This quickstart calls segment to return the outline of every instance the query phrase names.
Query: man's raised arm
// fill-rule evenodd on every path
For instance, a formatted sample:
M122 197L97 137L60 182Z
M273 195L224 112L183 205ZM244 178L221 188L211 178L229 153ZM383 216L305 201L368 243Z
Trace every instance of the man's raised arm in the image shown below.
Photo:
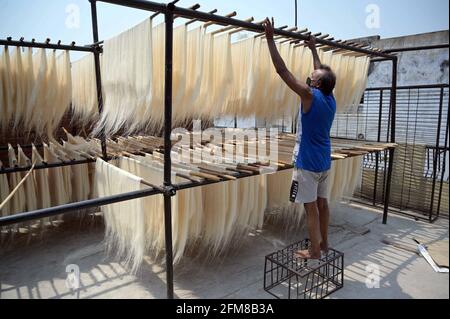
M271 23L268 18L267 18L264 24L267 41L272 61L275 67L277 72L286 84L295 92L301 97L304 102L312 100L312 94L311 90L307 84L296 79L286 66L276 47L274 39L273 18Z
M314 65L314 69L316 70L320 69L321 65L322 65L317 51L316 44L316 40L314 36L312 35L311 35L309 40L304 42L308 45L308 46L312 53Z

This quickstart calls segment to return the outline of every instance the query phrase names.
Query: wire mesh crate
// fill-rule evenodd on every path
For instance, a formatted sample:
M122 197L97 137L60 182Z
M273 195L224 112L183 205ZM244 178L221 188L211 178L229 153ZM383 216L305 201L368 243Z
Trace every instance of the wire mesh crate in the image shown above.
M303 250L308 249L310 242L306 239L266 256L265 260L264 277L264 290L279 299L322 299L334 292L343 287L344 273L344 254L340 252L330 248L327 255L318 260L308 260L296 257L294 254L299 250Z

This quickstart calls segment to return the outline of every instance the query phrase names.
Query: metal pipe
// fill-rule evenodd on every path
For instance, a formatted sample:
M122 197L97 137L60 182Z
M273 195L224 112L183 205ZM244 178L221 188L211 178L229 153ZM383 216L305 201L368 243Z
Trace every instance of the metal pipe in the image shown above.
M92 1L99 1L117 5L122 6L138 9L142 10L149 11L164 13L164 14L168 12L168 6L167 4L154 2L143 0L89 0Z
M254 36L256 38L265 36L265 31L261 33L258 33L258 34ZM289 27L287 26L289 25L285 25L283 26L282 26L276 29L280 30L283 30Z
M396 56L392 60L392 85L390 97L390 103L391 125L391 132L390 142L395 144L396 112L396 102L397 82L397 78L398 60ZM387 220L389 208L390 193L392 176L394 158L395 152L395 148L389 148L389 162L387 179L386 184L386 189L384 201L383 224L387 224Z
M411 47L399 48L387 49L383 51L386 53L402 52L413 51L429 50L438 49L447 49L449 48L449 44L448 43L446 44L430 45L426 46L417 46Z
M1 217L0 218L0 227L48 217L56 216L62 214L72 213L83 209L92 208L125 201L150 196L162 193L156 189L145 189L116 195L93 199L57 206L43 209Z
M68 166L85 164L92 163L96 161L95 159L87 159L83 160L76 160L65 162L40 165L35 165L34 170L46 169L60 167ZM25 167L20 167L4 168L0 169L0 175L5 174L20 172L24 172L30 170L32 166L29 166ZM107 159L110 160L110 158Z
M21 145L19 146L23 149L27 149L32 148L33 145L32 144L28 144L24 145ZM0 146L0 151L7 151L9 148L9 146L5 145L7 146ZM38 148L42 148L43 146L43 144L34 144L35 147ZM15 147L13 146L13 148L17 148Z
M374 180L373 201L373 205L377 204L376 203L378 178L379 164L379 154L377 151L376 156L376 160L375 175ZM384 90L381 90L380 95L379 111L378 124L378 129L377 142L381 142L381 130L382 114L383 100L383 96Z
M383 101L384 95L384 91L385 90L381 89L380 94L379 111L378 123L378 127L377 142L381 142L381 129L382 115Z
M321 35L320 31L319 33L314 34L313 36L317 37L316 40L319 39L325 39L329 37L329 34ZM297 47L303 46L307 46L306 42L301 42L303 43L300 43L294 46L294 48Z
M240 31L244 29L238 27L232 26L228 26L223 28L222 28L211 32L212 35L215 35L220 33L225 32L236 29L239 29L236 31ZM254 20L254 18L252 17L245 19L244 21L250 22Z
M372 63L383 62L387 61L391 61L393 59L389 58L373 58L369 61Z
M201 5L197 3L198 4L192 5L194 6L189 7L189 9L196 10L200 8L201 6ZM174 16L174 20L180 17L175 15ZM178 1L179 0L172 2L172 4L176 4Z
M440 187L438 204L436 217L439 217L440 213L441 199L442 198L443 182L445 175L448 146L449 124L449 105L447 108L447 122L446 129L444 146L443 165L441 174ZM448 103L450 103L449 100Z
M193 19L189 20L189 21L185 23L186 26L195 22L200 21L199 19ZM208 12L211 14L213 14L217 12L219 10L215 9L211 11Z
M63 50L75 51L88 52L94 52L94 48L90 46L82 46L68 45L56 44L44 43L34 42L20 41L8 40L0 39L0 45L9 46L25 47L38 48L50 49Z
M291 42L289 43L291 44L298 43L301 41L299 40L293 40L289 38L289 39L284 40L279 43ZM294 32L300 34L304 34L309 30L307 28Z
M226 24L222 23L218 23L213 21L209 21L204 24L204 28L208 28L206 27L217 24L218 25L226 26ZM237 12L235 11L232 12L224 16L225 17L233 17L237 15Z
M406 90L413 89L419 89L438 88L448 88L449 86L449 84L434 84L432 85L419 85L403 86L399 86L398 85L397 90L401 90L406 89ZM374 87L372 88L366 88L366 91L377 91L385 89L390 89L393 87Z
M350 56L358 58L356 57L363 57L363 56L365 57L369 55L361 53L360 53L349 51L347 49L347 52L341 53L343 56ZM370 54L369 57L371 57Z
M172 84L173 32L173 15L172 10L174 6L168 5L168 10L165 14L165 93L164 100L165 101L164 116L164 186L166 190L164 194L164 216L165 238L166 266L167 298L172 300L174 297L173 270L173 256L172 233L172 228L171 195L169 191L172 186L171 175L171 147L172 111Z
M429 219L431 222L432 218L432 215L434 207L434 197L436 186L437 172L438 156L439 152L438 150L440 143L441 126L442 122L443 101L444 93L444 88L441 88L440 93L440 99L439 110L438 123L436 141L436 150L432 153L434 153L433 160L433 179L431 196L431 200L429 214ZM445 167L445 163L444 161L444 165Z
M326 47L321 49L326 52L329 51L334 51L338 48L331 46L324 46ZM334 42L342 44L346 45L349 45L353 43L354 42L346 41L338 40L340 41L336 41Z
M292 27L285 30L288 31L292 32L297 30L297 27ZM284 36L278 36L273 38L275 39L273 40L278 40L286 37Z
M353 47L360 48L367 48L371 46L364 44L360 44L353 42L347 42L348 44L353 45L355 46ZM332 51L334 52L332 53L338 53L344 51L349 51L346 49L336 49Z
M210 180L206 180L200 183L195 183L189 182L174 184L173 186L176 190L177 191L184 190L199 186L205 186L220 183L226 180L222 179L221 180L221 181ZM242 173L234 177L238 180L238 179L247 178L247 177L259 175L260 174L253 174L249 175L249 174ZM278 172L286 170L291 169L292 169L292 166L286 166L288 167L280 168L276 171Z
M298 22L297 24L298 20L298 4L297 0L295 0L295 26L298 27Z
M339 40L335 40L333 37L330 39L327 40L334 41L336 43L343 43L345 44L345 40L344 43L340 38ZM319 48L320 47L327 49L329 49L329 46L321 44L319 44L315 47Z
M197 4L192 5L194 6L188 7L191 9L196 10L201 7L200 6L197 2ZM157 12L149 17L151 18L149 19L152 19L158 16L161 12ZM174 5L181 0L175 0L171 2L169 3L173 5ZM175 20L175 17L174 18Z
M100 54L98 50L99 46L95 46L93 51L94 57L94 62L96 82L98 109L99 114L101 115L103 111L103 104L102 85L100 65ZM90 0L91 6L92 27L93 33L93 42L95 43L99 41L97 16L96 1L94 0ZM103 128L100 132L100 136L99 138L101 142L101 146L103 158L106 162L108 157L107 154L106 135Z
M293 44L300 45L302 41L303 44L304 42L304 40L290 40L291 42L289 43ZM310 31L306 32L301 32L304 36L308 37L309 40L310 36L313 33Z
M436 149L439 151L450 151L450 148L447 146L440 146ZM435 150L436 148L435 146L427 145L426 148L429 149Z
M190 8L195 10L199 8L201 6L198 4L196 4L190 7ZM161 12L157 12L155 13L149 17L151 18L149 19L152 19L159 15L160 13L161 15ZM179 0L175 0L170 3L174 5L175 5L175 4L180 1Z

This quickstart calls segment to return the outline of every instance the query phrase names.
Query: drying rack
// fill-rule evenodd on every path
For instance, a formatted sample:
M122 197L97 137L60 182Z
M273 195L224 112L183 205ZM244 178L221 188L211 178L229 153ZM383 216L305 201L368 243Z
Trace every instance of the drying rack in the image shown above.
M89 0L91 7L93 44L77 47L73 41L71 45L52 44L48 38L43 44L35 41L27 42L22 38L17 42L9 38L0 41L0 45L74 51L91 52L94 57L95 73L98 98L98 110L101 114L103 109L102 83L100 69L100 55L102 49L98 34L97 11L97 2L101 2L153 12L153 16L163 13L165 22L165 61L164 116L164 185L160 188L151 188L105 197L87 200L13 215L0 218L0 227L32 220L53 216L72 213L78 210L96 207L159 194L164 196L165 249L167 294L168 299L174 299L173 273L172 231L171 226L172 215L171 208L171 198L180 190L217 183L217 181L188 182L179 184L172 184L171 177L171 153L172 103L172 67L174 18L183 18L191 20L187 23L204 22L209 25L221 25L237 31L249 31L257 33L259 37L264 35L264 28L261 23L253 23L233 18L236 12L223 16L214 14L218 10L213 10L208 13L196 10L201 6L197 4L189 8L176 7L177 0L167 4L141 0ZM390 142L395 144L395 130L397 71L398 60L396 56L378 49L371 48L365 45L347 41L335 40L327 34L315 33L318 45L326 50L335 50L339 52L359 56L368 56L374 58L371 62L392 61L392 93L390 99ZM287 26L275 29L274 33L277 37L302 46L312 33L305 29L295 32L296 28L287 29ZM389 147L389 159L383 217L383 224L387 223L394 152L395 148ZM45 165L36 169L89 163L93 160L76 161L78 162ZM102 132L100 136L103 158L108 161L105 136ZM9 170L0 170L0 174L25 170L17 167ZM242 174L236 178L246 178L249 174ZM279 170L292 168L286 167Z

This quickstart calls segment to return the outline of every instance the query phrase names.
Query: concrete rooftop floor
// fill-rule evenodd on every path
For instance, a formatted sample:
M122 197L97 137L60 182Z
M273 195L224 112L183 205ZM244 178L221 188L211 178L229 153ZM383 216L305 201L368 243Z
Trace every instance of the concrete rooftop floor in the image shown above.
M83 227L68 225L50 231L41 239L27 243L22 240L13 245L4 243L0 249L0 298L166 298L165 269L163 265L146 262L137 276L130 275L120 262L107 256L102 247L103 231L101 227ZM344 287L328 297L340 299L375 298L399 299L416 298L449 298L449 275L435 273L425 259L411 252L381 243L385 235L411 244L413 236L425 243L449 239L449 221L441 218L434 225L391 214L387 225L382 225L380 211L354 204L340 204L332 210L330 237L332 247L345 253L345 272ZM273 227L269 227L261 232L252 235L238 248L219 260L207 263L186 258L174 270L176 298L234 298L269 299L273 297L263 290L264 256L305 238L305 230L289 231ZM74 293L66 287L66 268L67 264L78 264L81 274L81 288ZM376 264L380 272L380 287L369 289L366 285L367 275L366 266ZM361 236L360 229L371 230L366 234Z

